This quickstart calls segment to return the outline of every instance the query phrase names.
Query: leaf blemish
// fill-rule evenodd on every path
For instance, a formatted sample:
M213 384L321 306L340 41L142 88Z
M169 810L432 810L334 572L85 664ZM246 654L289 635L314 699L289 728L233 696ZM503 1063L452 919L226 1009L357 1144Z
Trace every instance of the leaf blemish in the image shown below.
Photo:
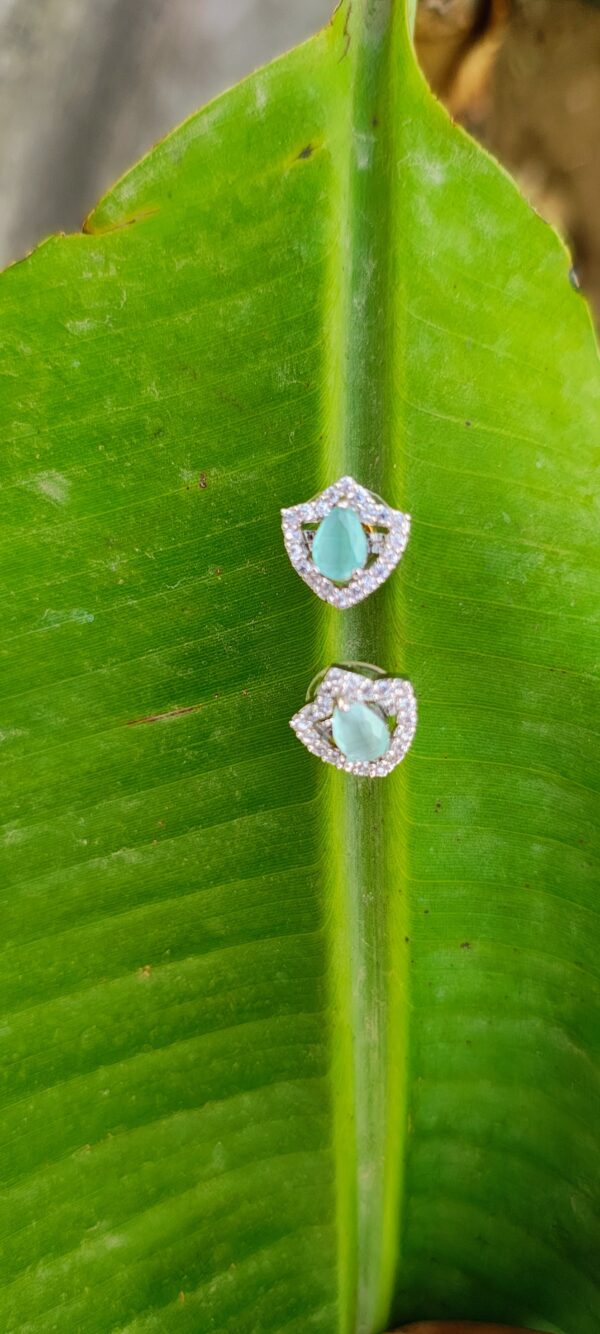
M314 146L309 142L297 155L297 159L300 160L307 159L311 157L314 151Z
M157 207L151 207L134 215L105 223L104 225L96 226L94 222L94 218L93 213L85 219L82 228L82 234L90 236L103 236L132 226L154 216L159 211Z
M171 719L186 714L200 710L203 707L201 703L196 705L180 707L160 714L143 716L132 720L128 720L126 726L135 726L143 724L149 724Z
M371 164L373 150L375 142L375 136L369 132L355 132L356 154L356 160L357 166L360 171L368 170Z
M268 92L263 83L257 79L255 85L255 102L257 110L261 112L266 108L268 101Z
M349 26L353 5L351 0L350 1L347 11L342 35L344 39L344 47L338 62L339 64L347 55L350 47L351 39L351 34Z
M36 492L57 505L63 505L67 503L71 487L70 480L55 471L42 472L31 478L23 481L22 485L27 489Z
M72 623L81 625L93 623L95 618L92 613L80 608L65 610L56 610L47 608L42 616L43 628L47 629L59 627L69 623Z

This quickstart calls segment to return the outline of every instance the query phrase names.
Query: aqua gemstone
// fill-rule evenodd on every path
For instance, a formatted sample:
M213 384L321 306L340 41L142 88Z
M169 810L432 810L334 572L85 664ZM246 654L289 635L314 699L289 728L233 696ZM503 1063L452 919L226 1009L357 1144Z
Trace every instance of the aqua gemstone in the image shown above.
M366 565L369 553L368 540L359 517L353 509L345 507L334 507L321 522L316 532L312 548L312 559L319 572L334 582L341 583L349 581L353 573Z
M332 736L339 750L351 761L371 761L380 758L389 748L391 737L386 720L378 710L363 703L354 703L345 710L335 707L332 718Z

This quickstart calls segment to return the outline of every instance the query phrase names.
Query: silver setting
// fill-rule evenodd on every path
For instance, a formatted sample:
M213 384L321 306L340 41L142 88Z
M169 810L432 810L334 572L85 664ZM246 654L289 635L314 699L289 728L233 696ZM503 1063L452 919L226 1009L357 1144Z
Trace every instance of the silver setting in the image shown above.
M412 685L408 680L386 676L377 669L366 668L379 674L374 677L347 668L334 666L325 673L316 688L314 697L290 721L290 725L303 745L314 755L344 772L363 777L382 777L387 775L403 760L413 740L417 723L417 705ZM350 761L336 746L332 736L331 721L335 707L346 708L357 702L376 705L387 719L395 719L388 751L375 761Z
M284 542L290 560L296 571L318 597L340 609L345 609L363 600L385 581L401 559L409 538L411 520L408 514L393 509L350 477L346 475L312 500L281 511ZM369 546L369 559L365 568L354 572L347 584L339 585L318 571L311 558L312 541L316 527L335 506L353 508L367 531Z

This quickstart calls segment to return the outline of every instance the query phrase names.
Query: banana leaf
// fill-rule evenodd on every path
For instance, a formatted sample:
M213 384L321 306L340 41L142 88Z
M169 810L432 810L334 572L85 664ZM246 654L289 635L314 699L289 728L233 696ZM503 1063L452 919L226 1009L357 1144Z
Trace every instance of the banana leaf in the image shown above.
M594 496L600 398L595 344L585 303L569 282L569 255L499 167L446 118L416 67L403 0L345 0L323 32L192 116L112 188L77 235L51 238L0 278L0 504L1 1084L0 1327L23 1334L196 1333L368 1334L425 1317L486 1319L572 1334L598 1334L598 1049L597 808L597 511ZM309 498L345 473L412 515L412 538L402 564L372 597L343 613L320 602L293 571L282 545L279 510ZM411 679L419 702L419 729L406 761L381 782L341 774L308 754L287 726L317 671L355 660Z

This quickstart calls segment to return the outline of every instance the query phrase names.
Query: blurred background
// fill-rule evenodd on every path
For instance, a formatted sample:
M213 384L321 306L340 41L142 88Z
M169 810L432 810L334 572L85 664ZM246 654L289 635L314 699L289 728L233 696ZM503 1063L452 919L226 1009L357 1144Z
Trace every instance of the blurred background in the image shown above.
M256 67L305 38L328 20L334 0L42 0L0 0L0 266L15 260L50 232L76 230L102 191L161 136L200 105ZM420 0L416 35L419 58L432 86L453 114L501 159L539 210L560 228L573 249L576 276L600 315L600 6L597 0Z

